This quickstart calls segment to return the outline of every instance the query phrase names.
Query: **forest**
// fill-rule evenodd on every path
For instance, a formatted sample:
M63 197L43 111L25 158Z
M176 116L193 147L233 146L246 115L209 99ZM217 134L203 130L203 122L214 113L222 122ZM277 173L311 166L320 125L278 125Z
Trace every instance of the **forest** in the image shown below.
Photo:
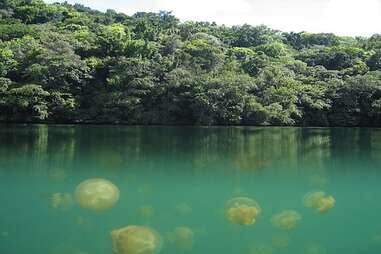
M250 125L299 126L381 126L381 33L368 37L342 37L330 33L286 32L274 30L264 25L254 26L246 24L230 27L208 22L181 22L170 12L148 13L140 12L131 16L111 10L100 12L79 4L73 5L66 3L47 4L40 0L0 0L0 122L45 123L100 123L144 125Z

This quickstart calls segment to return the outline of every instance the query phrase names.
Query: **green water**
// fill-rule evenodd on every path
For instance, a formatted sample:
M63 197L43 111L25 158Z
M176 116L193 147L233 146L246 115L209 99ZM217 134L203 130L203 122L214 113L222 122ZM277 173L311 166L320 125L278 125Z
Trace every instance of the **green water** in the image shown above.
M320 254L324 253L369 254L381 254L381 129L308 128L233 128L82 126L11 125L0 127L0 254L112 254L110 231L128 225L147 225L158 231L162 237L163 245L160 253L169 254L191 253L246 254L269 254L264 250L272 247L272 253L287 254ZM75 204L57 208L52 207L51 194L56 193L72 193L81 181L96 177L107 178L120 188L120 201L112 209L102 212L94 212L81 208ZM253 226L232 225L224 216L224 205L231 197L243 196L255 199L263 211ZM336 205L324 215L303 206L303 195L314 190L322 190L336 199ZM295 229L287 231L272 227L271 216L286 209L297 210L303 217ZM179 226L188 226L194 233L192 249L185 250L168 240L167 234ZM273 237L287 240L284 247L274 245ZM140 207L149 207L150 214L140 212ZM264 251L254 251L262 246Z

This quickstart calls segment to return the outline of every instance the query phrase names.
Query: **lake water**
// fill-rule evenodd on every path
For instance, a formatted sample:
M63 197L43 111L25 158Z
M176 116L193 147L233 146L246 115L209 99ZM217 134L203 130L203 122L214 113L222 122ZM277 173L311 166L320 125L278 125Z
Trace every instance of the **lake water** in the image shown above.
M381 129L315 128L171 127L82 126L6 125L0 126L0 254L113 254L110 231L130 225L146 225L156 230L161 236L162 245L160 253L167 254L194 253L199 254L277 254L321 254L325 253L368 254L381 253ZM113 208L102 212L96 212L82 208L71 199L76 186L83 181L91 178L105 178L114 183L120 189L120 199ZM224 210L226 202L235 197L247 197L256 201L262 210L253 225L234 225L226 218ZM321 190L336 200L334 207L323 214L303 205L303 198L308 192ZM272 216L285 210L295 210L300 216L299 221L289 230L275 227L271 221ZM175 227L187 227L192 233L190 238L177 236ZM63 203L54 203L58 192L68 199Z

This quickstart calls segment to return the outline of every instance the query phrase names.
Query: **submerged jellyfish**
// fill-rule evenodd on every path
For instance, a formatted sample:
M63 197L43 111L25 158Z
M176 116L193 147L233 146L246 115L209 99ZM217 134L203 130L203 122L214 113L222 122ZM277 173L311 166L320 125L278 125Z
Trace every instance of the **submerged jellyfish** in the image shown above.
M152 192L152 187L148 184L145 184L141 185L138 189L138 193L145 197L147 197L151 195L153 191Z
M332 196L327 196L329 197L325 197L320 200L319 203L318 209L320 213L324 213L328 211L329 210L334 207L336 201L335 200Z
M262 244L255 245L250 248L249 253L250 254L271 254L273 253L273 249L272 246L264 243L260 243Z
M316 187L320 187L324 185L328 182L327 178L324 177L320 175L313 175L309 177L309 181L311 185Z
M326 254L327 252L326 248L320 244L312 242L307 244L304 247L303 254Z
M381 233L379 234L377 234L373 236L371 240L372 240L373 243L378 244L380 245L381 243Z
M182 226L183 227L178 227L176 228L171 232L166 235L166 239L170 242L174 244L177 248L185 251L189 251L192 250L194 242L194 231L188 227Z
M154 210L152 206L142 206L137 209L138 214L143 217L146 218L151 218L153 216L154 212Z
M86 252L81 250L70 244L61 244L63 245L59 245L53 248L52 251L48 252L51 254L89 254Z
M65 210L69 208L73 205L73 201L72 196L70 193L55 193L51 195L49 199L50 199L50 204L52 208L57 209Z
M325 193L321 191L316 191L314 192L310 192L305 195L303 199L303 203L305 207L309 208L316 207L318 206L319 202L325 195Z
M189 215L191 214L193 209L192 208L189 204L185 203L180 203L175 206L175 211L180 215L184 216Z
M272 244L274 247L279 249L288 247L290 243L291 239L290 238L287 234L277 234L272 236L272 241L271 239Z
M272 225L281 229L286 230L290 230L295 228L299 223L302 218L302 217L297 211L293 210L286 210L278 214L273 215L271 219L271 221Z
M73 222L77 225L80 230L85 231L93 231L94 229L94 225L92 221L89 218L81 216L77 216L77 217L73 219Z
M161 240L159 234L154 230L148 227L144 226L128 226L123 228L114 230L111 232L111 236L113 245L113 254L154 254L159 252L161 248Z
M96 211L100 211L112 208L119 199L119 191L118 187L111 182L105 179L97 178L89 179L84 181L78 185L75 191L75 198L78 204L82 207L87 209Z
M311 192L305 195L303 199L303 203L305 207L310 208L314 208L316 211L320 213L324 213L328 211L332 208L334 207L336 201L335 200L333 196L326 196L325 192L319 191L315 191L317 192Z
M230 200L226 203L225 208L225 216L231 223L241 225L251 225L256 223L257 219L261 212L261 208L255 200L249 198L243 197L238 197Z
M48 173L49 180L50 179L54 181L62 181L66 179L67 178L67 174L65 170L61 168L52 168Z

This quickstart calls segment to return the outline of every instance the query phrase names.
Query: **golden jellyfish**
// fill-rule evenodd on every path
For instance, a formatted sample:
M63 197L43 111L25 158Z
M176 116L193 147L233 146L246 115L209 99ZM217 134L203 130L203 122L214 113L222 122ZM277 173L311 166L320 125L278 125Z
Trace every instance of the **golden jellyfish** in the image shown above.
M70 208L73 204L73 202L72 195L69 193L55 193L51 195L49 199L50 199L50 203L51 207L55 209L66 210Z
M86 252L81 250L76 248L76 247L69 244L61 244L63 245L56 246L53 250L48 253L53 254L89 254Z
M303 254L326 254L327 252L326 248L320 244L318 243L310 242L304 246Z
M176 213L180 214L178 215L186 216L191 214L193 210L191 206L189 204L185 203L180 203L176 205L175 208Z
M293 229L298 225L302 218L302 216L297 211L293 210L286 210L282 212L272 216L271 221L272 225L281 229L285 230L289 230Z
M161 239L158 233L154 230L148 227L144 226L128 226L123 228L114 230L111 232L111 236L113 245L113 254L154 254L159 252L161 248Z
M373 240L371 241L375 244L381 245L381 232L380 234L374 235L371 240Z
M109 170L115 170L120 169L123 163L123 157L119 154L114 152L108 151L107 152L103 152L98 155L97 158L101 167L106 169Z
M188 251L192 250L194 242L194 231L188 227L182 226L183 227L178 227L176 228L171 232L166 235L166 240L168 240L168 242L173 243L177 248L181 250Z
M53 180L54 181L62 181L66 180L67 176L67 174L65 170L61 168L54 168L50 170L49 169L48 175L49 179Z
M264 243L260 243L262 244L255 245L250 248L249 253L250 254L271 254L273 253L273 249L272 246Z
M85 231L93 231L94 229L94 225L92 221L89 218L81 216L78 216L74 218L73 222L78 226L80 230Z
M98 178L89 179L84 181L78 185L75 191L75 199L80 206L87 209L95 211L99 211L106 210L111 208L115 205L119 198L120 193L118 187L111 182L105 179Z
M313 186L318 187L318 188L323 186L328 182L327 178L324 177L320 175L313 175L309 177L309 183Z
M328 211L334 207L336 201L335 200L333 196L326 196L325 192L319 191L314 191L316 192L311 192L306 194L303 199L303 203L305 207L310 208L314 208L317 212L322 213L324 213Z
M288 247L291 241L290 237L286 234L277 234L272 236L272 241L271 239L272 244L274 247L279 249Z
M324 199L325 193L321 191L314 191L316 192L311 192L306 194L303 199L303 203L305 207L310 208L317 207L319 203L319 202L323 197Z
M147 197L151 195L152 195L153 191L152 192L152 187L148 184L145 184L141 185L138 189L138 193L145 197Z
M231 223L241 225L251 225L255 224L261 212L261 208L255 200L249 198L243 197L238 197L230 200L226 203L225 208L225 216Z
M327 196L329 197L325 197L321 199L320 199L319 203L318 210L320 213L324 213L333 208L335 204L336 201L335 200L332 196Z
M138 214L143 217L146 218L151 218L153 216L154 212L154 210L152 206L142 206L137 209Z

